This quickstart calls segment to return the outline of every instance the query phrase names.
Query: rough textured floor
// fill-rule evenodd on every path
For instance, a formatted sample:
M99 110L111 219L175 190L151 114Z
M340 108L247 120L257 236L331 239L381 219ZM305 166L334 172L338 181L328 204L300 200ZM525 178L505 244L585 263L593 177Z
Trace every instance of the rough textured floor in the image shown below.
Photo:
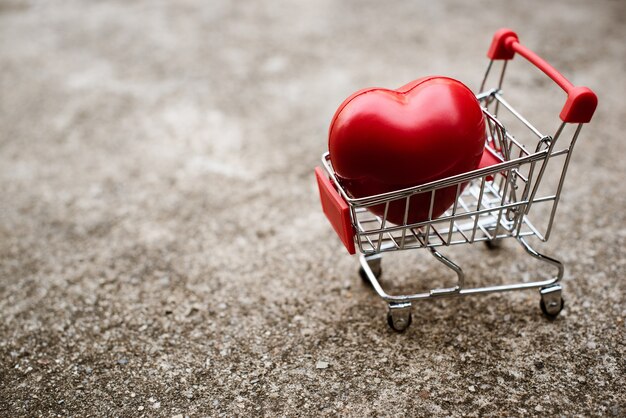
M0 0L0 416L300 416L465 415L622 416L626 414L625 314L626 235L625 142L626 3L622 1L509 2L254 1L151 1L59 2ZM353 91L368 86L396 87L420 76L439 73L459 78L476 89L487 62L485 54L494 31L503 25L516 29L523 42L546 57L575 82L595 88L601 103L592 125L585 128L574 153L553 237L537 247L564 260L566 309L554 323L541 316L536 290L416 304L413 325L404 335L390 331L385 321L386 306L358 279L356 257L348 256L321 212L312 172L327 144L327 128L336 106ZM527 280L550 273L524 254L515 242L506 242L499 251L489 252L481 246L459 247L446 252L467 270L470 283ZM539 73L522 65L510 69L508 82L537 125L553 131L564 96ZM385 263L386 284L399 292L453 277L421 251L388 258Z

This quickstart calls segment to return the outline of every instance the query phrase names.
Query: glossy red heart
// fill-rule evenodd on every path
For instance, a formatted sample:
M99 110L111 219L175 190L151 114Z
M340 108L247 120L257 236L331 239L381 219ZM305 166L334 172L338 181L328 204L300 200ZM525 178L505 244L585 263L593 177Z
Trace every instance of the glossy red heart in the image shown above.
M331 162L341 184L351 196L358 198L397 190L418 185L476 169L483 155L485 136L485 123L480 105L471 90L459 81L447 77L433 76L416 80L396 90L372 88L359 91L344 101L336 112L331 124L329 134L329 150ZM407 223L417 223L428 219L430 204L430 194L421 194L411 198L409 208ZM457 188L453 186L436 191L432 217L436 218L454 203ZM404 200L390 204L386 220L395 224L403 224L405 207ZM384 204L369 208L375 213L382 216L384 212Z

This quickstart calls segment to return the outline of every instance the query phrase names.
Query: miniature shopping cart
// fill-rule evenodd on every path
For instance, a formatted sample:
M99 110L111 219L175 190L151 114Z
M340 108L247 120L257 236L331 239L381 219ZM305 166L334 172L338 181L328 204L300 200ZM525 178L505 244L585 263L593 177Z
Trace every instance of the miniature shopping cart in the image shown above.
M361 198L353 198L342 187L336 176L328 152L322 156L323 168L315 168L323 210L340 238L350 253L354 255L356 247L360 252L360 275L388 305L387 321L395 331L403 331L410 325L412 304L416 300L536 288L540 289L540 308L550 318L555 318L563 308L562 289L560 283L565 268L559 260L539 253L529 245L528 239L534 237L545 242L550 236L571 155L583 124L590 121L597 105L596 95L587 87L576 87L539 56L519 43L517 35L512 30L502 29L495 34L488 53L489 63L477 98L483 107L486 124L486 145L481 166L476 170L409 188ZM542 280L478 287L465 287L464 270L440 252L441 247L482 242L494 248L505 238L515 238L527 253L555 269L555 275ZM502 87L507 63L518 53L547 75L567 93L567 100L560 114L561 121L553 136L545 135L504 98ZM383 253L411 249L427 249L436 259L455 272L458 279L453 287L431 289L427 292L405 295L391 295L384 290L379 281L382 272L381 259ZM456 189L456 202L444 213L433 220L433 207L437 193L450 188ZM416 223L407 223L410 202L423 201L430 202L430 213L427 220ZM397 225L387 222L386 215L390 205L404 204L404 223ZM501 71L496 76L497 88L485 89L496 61L501 61ZM547 176L549 162L558 169L556 177ZM385 208L379 217L367 208ZM535 215L538 223L531 222Z

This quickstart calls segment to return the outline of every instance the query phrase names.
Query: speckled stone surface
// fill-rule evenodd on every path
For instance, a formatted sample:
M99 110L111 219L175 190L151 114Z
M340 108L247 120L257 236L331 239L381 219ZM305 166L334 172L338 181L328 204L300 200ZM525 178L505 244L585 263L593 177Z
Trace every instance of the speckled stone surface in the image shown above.
M626 416L625 363L626 187L626 121L626 9L624 1L478 2L284 1L151 1L59 2L0 0L0 416L259 416ZM312 172L326 146L328 124L337 105L354 90L371 85L394 88L425 74L446 74L477 88L486 64L485 54L494 31L503 25L514 28L525 43L546 57L575 82L596 89L601 103L592 125L585 128L575 151L552 238L537 248L565 261L565 310L555 322L541 316L536 291L417 303L411 328L402 335L389 330L385 321L386 306L358 279L356 258L347 255L322 214ZM479 246L455 248L445 252L466 269L470 283L528 279L550 273L524 254L515 242L508 242L496 253ZM553 131L563 96L540 74L521 64L506 79L537 125ZM385 283L397 292L444 281L452 276L420 251L385 259Z

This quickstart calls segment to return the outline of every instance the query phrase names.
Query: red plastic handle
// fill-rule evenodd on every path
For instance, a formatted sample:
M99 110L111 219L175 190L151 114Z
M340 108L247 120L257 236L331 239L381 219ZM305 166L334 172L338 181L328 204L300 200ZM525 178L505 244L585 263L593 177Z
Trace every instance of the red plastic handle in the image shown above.
M512 59L516 53L522 56L546 74L568 94L567 100L560 114L561 121L569 123L586 123L591 120L597 105L598 100L596 95L590 88L579 86L575 86L566 78L546 61L540 57L535 53L520 43L517 34L511 30L506 28L502 28L495 33L491 45L487 54L490 59L495 60L507 60Z

